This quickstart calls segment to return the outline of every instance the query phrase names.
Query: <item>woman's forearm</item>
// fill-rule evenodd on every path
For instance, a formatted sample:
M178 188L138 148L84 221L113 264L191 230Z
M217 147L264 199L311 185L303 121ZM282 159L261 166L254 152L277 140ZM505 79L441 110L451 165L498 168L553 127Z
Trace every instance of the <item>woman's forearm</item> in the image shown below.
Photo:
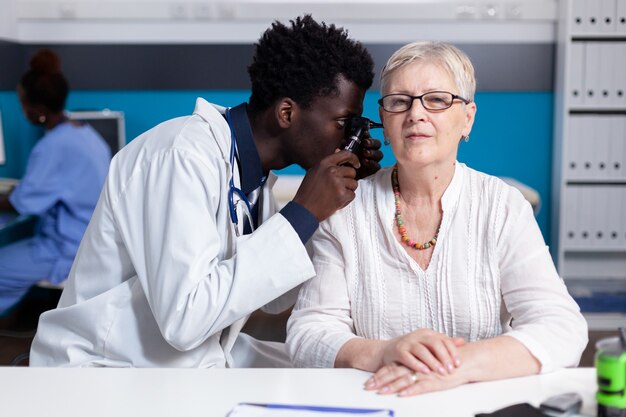
M461 364L456 371L464 382L474 382L492 380L537 374L541 369L541 364L526 348L523 344L514 338L505 335L470 343L458 349L461 360Z
M471 343L458 347L460 365L452 372L444 375L436 372L414 374L413 370L404 366L396 364L387 364L379 369L366 383L365 387L369 390L374 390L382 394L392 394L397 393L401 396L407 396L448 389L467 383L500 379L529 375L538 373L541 368L539 361L517 340L508 336L500 336L495 338Z
M354 368L371 372L377 371L382 365L382 352L387 341L377 340L372 340L360 338L353 338L344 344L340 349L336 357L334 365L335 368Z

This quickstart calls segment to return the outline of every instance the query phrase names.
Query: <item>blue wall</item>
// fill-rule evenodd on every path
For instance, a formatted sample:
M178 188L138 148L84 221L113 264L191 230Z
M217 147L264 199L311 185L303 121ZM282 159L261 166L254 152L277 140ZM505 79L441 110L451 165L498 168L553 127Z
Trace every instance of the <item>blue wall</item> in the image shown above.
M552 118L553 94L549 92L479 92L476 97L478 111L470 142L461 144L459 160L478 170L494 175L512 177L537 190L540 194L542 203L537 219L545 238L549 241L549 227L552 138ZM235 105L247 100L249 92L243 91L73 91L70 96L66 107L71 110L97 110L107 108L125 113L127 141L160 122L170 118L190 114L193 110L196 96L201 96L212 102L228 106ZM41 131L25 122L16 94L9 91L0 93L0 110L2 114L7 162L0 167L0 177L22 177L29 153ZM378 92L369 92L365 100L364 115L378 121ZM394 159L390 148L385 148L384 166L392 164ZM299 174L303 172L299 167L289 167L280 173ZM382 138L381 134L374 131L374 136Z

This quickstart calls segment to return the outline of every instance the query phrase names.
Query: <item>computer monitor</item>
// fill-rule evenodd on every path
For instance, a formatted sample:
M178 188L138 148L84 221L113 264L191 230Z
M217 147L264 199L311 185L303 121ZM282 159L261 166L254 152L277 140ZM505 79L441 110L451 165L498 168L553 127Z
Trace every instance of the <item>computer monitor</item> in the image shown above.
M119 111L113 111L106 109L101 111L73 111L67 112L67 116L71 120L81 121L89 124L103 137L110 148L112 157L126 144L125 135L124 113Z
M6 162L3 135L3 134L2 116L0 112L0 165L4 164Z

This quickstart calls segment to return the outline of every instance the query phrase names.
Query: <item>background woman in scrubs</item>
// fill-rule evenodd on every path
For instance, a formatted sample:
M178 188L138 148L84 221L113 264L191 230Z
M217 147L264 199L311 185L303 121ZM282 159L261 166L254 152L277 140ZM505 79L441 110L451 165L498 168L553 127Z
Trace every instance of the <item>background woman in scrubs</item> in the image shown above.
M34 236L0 248L0 316L19 301L32 286L42 279L57 284L66 279L81 239L94 209L107 173L111 156L108 146L98 133L90 126L69 121L63 112L69 89L68 83L60 70L60 60L52 50L44 49L34 54L30 62L30 68L22 77L17 90L24 114L31 123L43 127L45 134L32 150L25 173L21 181L9 195L0 197L0 210L14 210L23 215L33 215L39 218Z

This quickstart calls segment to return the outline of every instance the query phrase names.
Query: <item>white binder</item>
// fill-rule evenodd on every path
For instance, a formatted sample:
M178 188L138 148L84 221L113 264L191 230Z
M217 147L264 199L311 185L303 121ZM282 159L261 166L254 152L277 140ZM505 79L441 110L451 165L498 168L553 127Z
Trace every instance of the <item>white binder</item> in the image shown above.
M598 28L600 32L607 33L611 33L615 32L616 28L615 17L616 19L616 0L597 0L599 8L599 23Z
M597 106L599 103L599 98L600 76L602 64L602 57L601 53L602 49L602 42L587 42L585 53L585 66L584 79L585 91L584 104L587 105Z
M622 108L626 107L626 42L611 42L615 59L612 80L612 86L613 92L612 105ZM626 0L622 0L623 3L626 3Z
M626 34L626 1L622 0L618 0L616 10L616 32L623 34Z
M597 199L594 204L597 212L595 217L596 219L596 238L597 246L604 248L610 246L610 218L609 220L610 213L610 209L609 205L611 193L615 190L609 185L599 185L593 188L596 190L596 197Z
M626 186L622 185L620 186L616 186L612 197L614 206L612 210L614 214L615 229L616 229L618 236L616 240L615 245L623 249L626 245Z
M570 82L569 93L572 106L578 106L584 103L585 88L584 83L585 55L586 42L572 42L570 50L571 57L570 60L571 63L570 68Z
M587 24L586 13L586 0L572 0L572 10L571 14L572 24L572 32L577 34L581 34L585 32Z
M574 249L579 247L580 238L580 225L579 221L580 217L579 213L578 194L578 186L567 186L567 187L564 193L564 206L562 212L564 215L561 227L563 232L561 241L565 249Z
M621 125L626 118L624 115L613 115L609 117L608 135L609 145L608 157L607 176L608 180L620 180L623 167L624 151L624 139Z
M609 191L607 200L608 208L608 227L607 246L612 248L619 247L620 243L620 230L622 225L620 220L620 216L626 216L621 205L621 194L622 190L618 187L606 187L611 188Z
M596 246L597 247L605 248L606 246L609 225L608 222L608 194L609 190L607 185L598 185L594 187L595 195L595 199L592 204L594 208L595 215L594 216L595 230L594 230Z
M612 116L610 115L599 115L595 117L596 134L592 140L594 144L593 178L599 180L607 180L609 177L609 153L611 141L610 127Z
M584 196L582 203L584 207L585 214L584 217L585 231L587 232L587 236L585 239L585 247L597 248L599 245L596 235L598 228L597 202L598 196L598 186L583 186Z
M600 61L597 84L597 105L604 108L609 107L614 103L614 96L616 95L616 91L614 87L616 45L611 42L603 42L598 45L599 49L599 59Z
M594 124L594 118L588 115L579 116L581 121L580 130L580 154L581 158L580 175L579 180L589 180L595 178L595 171L594 167L595 161L595 156L594 151L595 145L593 141L597 133Z
M617 157L619 166L616 168L617 172L617 178L622 181L626 181L626 115L622 115L617 117L615 123L616 124L615 131L615 139L618 143L621 150ZM626 203L624 208L626 211Z
M579 232L577 236L578 236L577 246L580 247L587 248L591 247L592 225L590 224L591 220L591 208L588 203L591 196L590 196L589 190L592 188L584 186L577 186L576 198L578 207L578 221L577 223Z
M601 20L601 5L600 7L601 0L587 0L585 9L586 13L586 33L596 33L600 32Z
M565 159L563 162L565 165L564 174L566 180L575 180L579 178L578 174L580 170L580 145L579 141L580 133L580 118L572 115L569 119L569 130L564 145L564 151Z

